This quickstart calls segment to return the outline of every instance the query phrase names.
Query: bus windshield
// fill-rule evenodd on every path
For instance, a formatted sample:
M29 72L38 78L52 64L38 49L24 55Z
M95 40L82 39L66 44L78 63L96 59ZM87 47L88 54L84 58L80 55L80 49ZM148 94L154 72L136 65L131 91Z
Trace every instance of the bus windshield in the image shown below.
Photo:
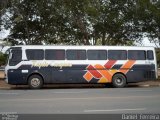
M20 50L12 50L10 51L9 60L9 65L12 66L17 65L20 61L21 63L22 57L22 51Z

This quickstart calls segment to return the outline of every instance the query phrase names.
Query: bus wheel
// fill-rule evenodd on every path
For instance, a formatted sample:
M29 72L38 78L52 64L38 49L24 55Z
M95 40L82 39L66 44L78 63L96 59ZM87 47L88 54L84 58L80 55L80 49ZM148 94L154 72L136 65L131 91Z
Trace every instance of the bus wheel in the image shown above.
M31 89L40 89L43 85L43 80L41 76L37 75L34 75L30 76L28 80L28 84Z
M112 79L112 83L113 87L120 88L124 87L126 84L126 78L123 74L117 73L119 74L115 74Z

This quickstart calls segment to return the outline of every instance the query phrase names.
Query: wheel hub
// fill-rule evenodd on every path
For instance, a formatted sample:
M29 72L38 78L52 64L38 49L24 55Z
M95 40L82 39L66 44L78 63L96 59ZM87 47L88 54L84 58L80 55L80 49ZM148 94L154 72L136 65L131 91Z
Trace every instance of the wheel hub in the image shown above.
M117 78L116 81L116 83L120 85L124 83L123 82L122 78Z
M31 81L31 85L35 87L39 86L40 82L41 81L37 78L33 78Z

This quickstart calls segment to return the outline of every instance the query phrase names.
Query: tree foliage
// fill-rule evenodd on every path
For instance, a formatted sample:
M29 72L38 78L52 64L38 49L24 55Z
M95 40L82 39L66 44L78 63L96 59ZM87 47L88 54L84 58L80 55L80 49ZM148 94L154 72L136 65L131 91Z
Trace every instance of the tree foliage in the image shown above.
M4 54L0 52L0 66L2 66L6 64L8 55L6 54Z
M150 0L40 0L11 0L4 2L5 6L0 8L1 12L3 8L3 12L1 14L1 29L3 25L3 27L10 30L10 34L5 40L14 44L52 44L81 44L88 45L92 44L94 45L98 44L103 45L130 45L134 44L134 41L140 42L144 36L148 37L151 41L155 42L156 41L160 42L160 1L154 2Z

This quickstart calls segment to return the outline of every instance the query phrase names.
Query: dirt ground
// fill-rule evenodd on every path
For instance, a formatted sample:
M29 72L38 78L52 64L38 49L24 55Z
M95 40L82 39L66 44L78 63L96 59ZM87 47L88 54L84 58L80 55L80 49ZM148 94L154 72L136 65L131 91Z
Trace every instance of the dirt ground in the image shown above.
M4 77L5 76L3 71L0 71L0 79L3 79Z

